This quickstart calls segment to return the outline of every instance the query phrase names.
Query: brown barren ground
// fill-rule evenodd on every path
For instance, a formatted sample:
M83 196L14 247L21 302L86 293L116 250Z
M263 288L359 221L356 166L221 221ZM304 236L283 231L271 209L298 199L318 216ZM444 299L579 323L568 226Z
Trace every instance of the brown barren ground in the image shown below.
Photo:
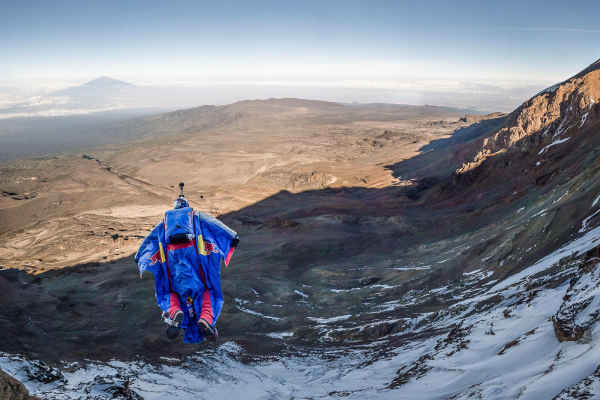
M167 136L116 148L91 151L82 156L58 156L54 158L19 161L0 168L0 267L22 269L35 274L58 268L93 261L110 261L133 253L142 239L173 201L178 181L186 182L186 193L193 206L216 215L238 210L284 190L295 193L311 189L350 187L379 188L395 185L413 185L412 181L395 178L388 166L418 155L422 147L433 140L446 138L468 122L459 122L460 112L436 107L370 106L343 106L333 103L292 100L274 100L236 103L227 112L234 121L197 131Z

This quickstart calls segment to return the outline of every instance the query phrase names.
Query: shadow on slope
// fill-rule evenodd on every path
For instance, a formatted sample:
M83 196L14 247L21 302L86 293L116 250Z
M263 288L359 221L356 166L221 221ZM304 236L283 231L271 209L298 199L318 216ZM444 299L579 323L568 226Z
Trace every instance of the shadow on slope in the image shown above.
M333 315L360 314L364 309L361 296L349 295L355 289L398 278L393 270L372 270L378 266L391 266L409 249L452 233L456 228L456 219L449 218L448 210L434 211L412 207L400 187L381 189L349 188L317 190L295 194L282 192L237 212L222 216L222 220L240 232L242 243L230 266L223 270L223 284L226 301L219 327L225 340L236 339L250 354L278 352L287 346L282 341L266 335L298 331L298 340L318 347L318 330L303 331L307 316L328 318ZM164 326L154 300L152 275L148 273L140 280L132 256L108 263L92 263L48 272L35 276L14 270L0 271L0 329L4 333L0 342L0 352L24 353L33 358L49 361L93 359L104 360L116 357L122 360L139 358L157 360L163 356L180 356L190 354L209 345L184 345L180 338L172 343L166 339ZM436 281L450 278L456 271L449 267L430 276ZM410 271L396 284L400 285L424 274L419 271ZM252 299L260 299L261 306L245 304ZM411 287L400 286L392 296ZM442 307L440 302L427 307Z
M492 114L492 118L484 119L467 126L455 130L451 137L434 140L420 149L421 154L409 159L385 167L392 171L394 177L405 180L420 180L422 185L419 190L426 189L437 183L443 178L448 177L466 161L472 158L479 149L479 146L467 145L469 143L475 143L493 134L506 122L507 116L503 115Z

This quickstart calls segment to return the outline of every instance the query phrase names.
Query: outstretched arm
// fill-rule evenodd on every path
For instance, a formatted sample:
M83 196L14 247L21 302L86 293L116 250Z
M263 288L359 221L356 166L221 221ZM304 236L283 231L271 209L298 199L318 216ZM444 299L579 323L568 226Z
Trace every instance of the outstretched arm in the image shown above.
M164 225L160 222L144 240L135 256L139 271L141 277L146 270L150 270L154 274L156 300L159 307L164 311L168 311L171 303L170 298L171 292L168 275L166 270L165 255L162 245L164 234Z
M152 271L155 275L160 271L161 253L160 239L163 234L164 229L162 223L159 223L144 240L140 246L135 256L135 261L137 262L139 271L141 277L146 270Z
M225 265L228 265L235 250L239 243L239 237L236 231L235 231L226 225L221 221L205 213L198 211L196 213L202 226L210 230L212 237L216 240L218 248L223 252L224 261Z

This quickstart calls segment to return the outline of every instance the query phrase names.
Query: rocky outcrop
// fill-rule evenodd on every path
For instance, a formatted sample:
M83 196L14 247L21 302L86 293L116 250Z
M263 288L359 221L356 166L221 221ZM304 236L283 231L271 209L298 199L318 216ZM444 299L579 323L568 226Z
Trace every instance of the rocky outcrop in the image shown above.
M0 399L5 400L34 400L39 398L30 396L28 391L23 384L4 372L5 371L0 370Z
M596 62L585 70L566 81L546 89L535 96L516 109L509 117L504 127L493 135L482 140L481 148L472 159L464 163L457 171L458 175L467 174L480 166L489 158L505 153L530 153L542 155L552 147L565 142L585 130L599 119L600 111L598 104L600 97L600 62Z
M553 398L553 400L565 400L588 399L597 398L598 392L598 388L600 388L600 365L593 374L585 378L576 384L564 389L560 394Z
M593 324L600 320L600 264L596 258L579 267L578 275L571 279L570 285L563 299L564 301L552 319L556 336L559 341L575 341L582 340Z
M145 399L130 387L131 382L129 377L118 374L110 376L96 376L92 385L90 385L89 391L93 393L97 393L100 399L104 395L106 395L113 399L130 400L143 400Z

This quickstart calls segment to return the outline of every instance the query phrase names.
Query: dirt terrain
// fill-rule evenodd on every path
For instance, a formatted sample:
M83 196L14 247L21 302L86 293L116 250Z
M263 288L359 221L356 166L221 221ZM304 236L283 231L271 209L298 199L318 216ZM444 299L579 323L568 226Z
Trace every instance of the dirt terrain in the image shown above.
M0 166L0 221L0 264L5 268L13 267L36 273L85 262L111 260L133 253L140 240L174 199L177 182L186 182L186 193L196 208L218 215L245 207L283 190L295 193L310 189L345 187L381 188L396 185L411 185L412 181L394 177L388 166L416 155L423 146L433 140L444 138L468 123L459 121L460 113L454 110L434 107L387 106L344 106L332 103L291 100L240 102L215 110L205 117L203 108L163 115L154 127L172 119L194 122L203 127L206 119L211 127L188 133L179 133L131 145L91 151L82 155L22 161Z

